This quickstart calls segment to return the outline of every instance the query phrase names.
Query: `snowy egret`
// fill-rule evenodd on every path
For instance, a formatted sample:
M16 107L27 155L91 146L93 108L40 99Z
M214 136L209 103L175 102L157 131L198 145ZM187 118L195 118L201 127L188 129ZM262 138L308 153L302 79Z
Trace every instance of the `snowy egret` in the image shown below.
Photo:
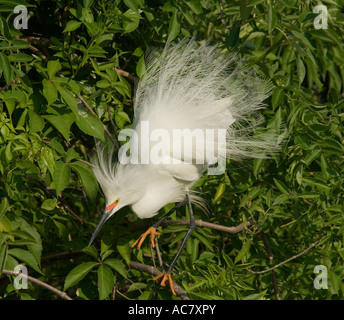
M190 223L189 228L180 248L167 271L155 279L162 278L161 285L168 281L174 295L171 273L179 255L195 227L192 203L204 207L206 202L190 187L207 171L211 174L220 174L219 163L228 158L263 157L276 148L276 138L272 135L255 133L258 122L257 111L264 107L263 102L270 92L270 85L239 62L237 56L218 53L218 48L207 44L199 45L193 39L183 41L176 45L167 45L161 54L152 53L148 60L145 74L138 85L135 97L133 129L129 135L132 139L128 156L128 148L119 153L119 161L114 163L111 156L106 156L103 149L99 149L93 161L93 170L106 198L106 208L90 241L90 245L105 222L119 210L125 206L130 206L135 214L140 218L150 218L157 214L161 208L170 203L178 203L175 207L143 234L132 246L140 248L146 236L150 235L151 244L154 248L154 239L158 234L157 229L173 212L186 202L190 215Z

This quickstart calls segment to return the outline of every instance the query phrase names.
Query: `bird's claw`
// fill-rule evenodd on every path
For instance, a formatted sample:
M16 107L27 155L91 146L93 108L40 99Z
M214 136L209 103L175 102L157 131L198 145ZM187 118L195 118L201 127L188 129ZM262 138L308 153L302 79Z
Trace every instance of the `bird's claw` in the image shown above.
M154 248L155 246L154 240L155 236L160 235L160 233L156 231L156 228L154 227L149 227L147 231L140 236L131 246L132 248L136 246L137 244L137 247L139 250L143 242L147 236L149 233L150 235L151 246Z
M174 290L173 284L172 277L170 273L162 272L164 273L162 273L152 279L155 281L161 278L162 277L161 283L160 281L161 286L165 287L166 286L165 282L168 280L170 288L173 294L173 295L177 296L176 292Z

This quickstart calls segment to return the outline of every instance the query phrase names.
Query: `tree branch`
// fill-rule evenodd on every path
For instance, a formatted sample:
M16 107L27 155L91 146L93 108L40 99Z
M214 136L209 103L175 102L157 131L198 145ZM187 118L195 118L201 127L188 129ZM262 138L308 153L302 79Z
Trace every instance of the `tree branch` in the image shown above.
M16 277L19 276L23 278L25 278L34 283L38 285L47 289L56 294L62 298L66 300L73 300L73 299L69 297L66 293L55 288L48 284L30 276L20 272L16 272L11 270L3 269L2 271L4 274L11 275Z
M317 245L320 242L321 238L321 236L317 241L313 242L310 246L298 254L297 254L274 266L265 270L259 271L255 271L248 269L249 271L250 272L254 274L263 274L273 270L295 259L301 256Z
M196 226L201 227L206 227L212 229L229 233L234 234L239 232L252 225L252 222L250 221L245 222L233 227L229 227L212 223L206 222L202 220L195 220ZM191 221L187 220L170 220L172 221L167 221L162 224L164 225L189 225Z
M10 82L0 89L0 93L4 91L10 87L15 81L16 80L11 80Z
M157 276L161 274L161 272L155 268L155 267L142 264L138 262L132 261L129 262L129 267L138 271L148 273L154 276ZM186 293L179 285L174 282L173 281L173 286L174 290L181 299L185 300L189 300L189 298Z

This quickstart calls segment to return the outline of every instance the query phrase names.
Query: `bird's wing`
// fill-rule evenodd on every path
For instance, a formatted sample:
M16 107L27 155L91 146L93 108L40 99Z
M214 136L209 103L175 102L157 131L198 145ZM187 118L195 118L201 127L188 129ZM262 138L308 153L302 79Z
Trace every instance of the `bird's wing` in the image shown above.
M137 89L135 100L135 115L133 128L136 132L140 157L142 156L149 159L150 155L160 149L161 158L178 160L188 163L195 163L203 153L205 164L212 163L217 152L210 154L199 148L195 148L195 143L190 147L190 142L181 142L173 138L175 132L179 130L189 130L192 137L199 137L199 141L203 140L203 146L208 142L217 150L225 148L225 156L248 156L255 155L255 150L263 153L272 148L271 137L258 139L249 139L249 135L254 131L255 125L247 121L249 115L253 114L262 107L262 101L266 98L268 91L268 84L259 78L254 77L239 64L235 56L222 56L217 53L217 48L205 45L198 46L193 40L189 42L183 41L175 46L168 46L158 58L150 60L147 65L147 71ZM225 146L220 138L219 130L225 130ZM215 130L215 137L205 135L208 130ZM192 150L191 155L182 150Z

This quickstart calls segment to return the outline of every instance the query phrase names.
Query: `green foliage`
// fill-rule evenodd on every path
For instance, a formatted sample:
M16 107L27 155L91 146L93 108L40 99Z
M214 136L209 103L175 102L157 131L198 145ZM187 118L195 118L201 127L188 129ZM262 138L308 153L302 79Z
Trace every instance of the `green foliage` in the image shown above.
M263 115L266 127L278 129L284 142L280 153L268 159L257 159L243 162L229 162L225 176L204 176L196 184L214 213L207 217L195 207L196 218L226 226L234 226L251 220L255 223L235 235L198 226L177 263L174 279L192 299L276 299L271 272L259 274L251 272L267 269L300 253L321 237L320 242L307 252L275 269L276 283L281 299L344 299L344 255L344 89L344 29L343 0L322 1L328 10L328 29L315 29L313 9L318 1L252 0L223 2L223 23L219 1L210 0L158 1L138 0L0 1L0 297L4 299L57 299L57 295L36 285L30 285L27 290L15 290L12 277L1 272L24 262L31 276L48 283L77 299L172 299L172 293L152 281L152 276L129 267L130 260L152 265L148 240L139 251L129 247L148 225L135 217L128 208L122 210L105 225L94 245L88 248L87 244L104 207L104 199L88 163L95 139L108 139L104 125L111 131L113 119L118 131L131 125L133 114L132 105L133 79L145 73L144 51L151 47L163 47L167 40L177 42L186 36L196 35L197 40L217 44L221 51L234 51L260 74L270 80L274 86ZM159 243L163 260L170 264L186 232L186 226L171 225L160 229ZM29 18L27 30L15 30L13 7L19 4L27 6ZM313 285L315 265L324 265L328 268L329 288L316 290ZM171 219L188 219L187 209L181 208ZM271 250L274 258L268 257L267 249Z

